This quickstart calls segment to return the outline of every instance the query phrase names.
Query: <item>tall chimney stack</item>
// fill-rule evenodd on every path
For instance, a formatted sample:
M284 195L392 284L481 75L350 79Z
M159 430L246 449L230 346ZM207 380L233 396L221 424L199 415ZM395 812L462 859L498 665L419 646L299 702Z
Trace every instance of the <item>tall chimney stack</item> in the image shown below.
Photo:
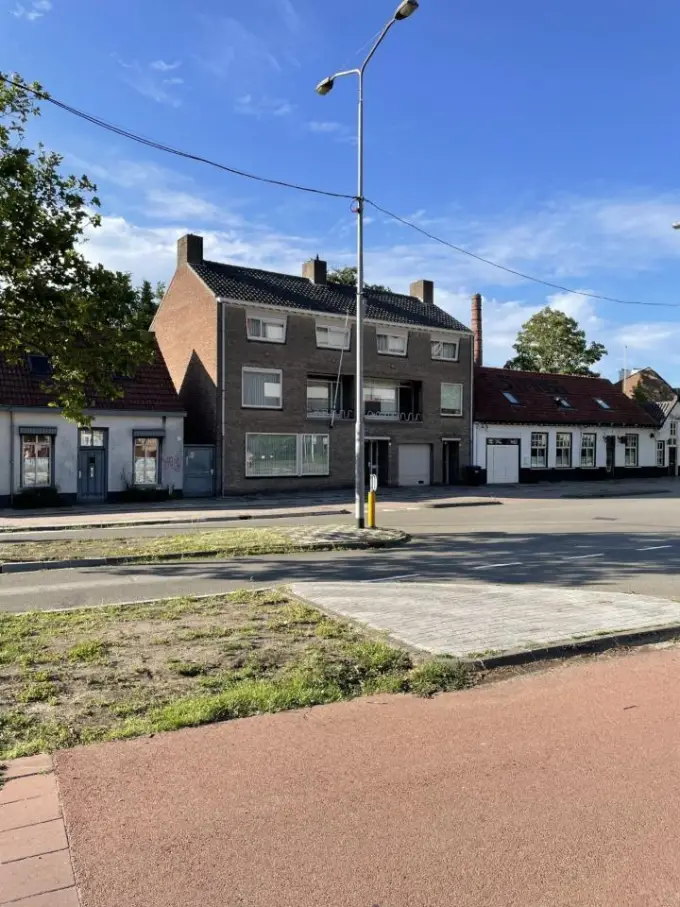
M203 237L191 234L186 234L178 240L177 247L177 262L178 266L185 264L201 264L203 261Z
M482 295L478 293L471 296L471 329L473 333L474 343L474 364L480 367L483 363L483 334L482 311Z
M327 282L327 265L326 261L320 259L317 254L316 258L306 262L303 265L302 275L316 285L325 285Z

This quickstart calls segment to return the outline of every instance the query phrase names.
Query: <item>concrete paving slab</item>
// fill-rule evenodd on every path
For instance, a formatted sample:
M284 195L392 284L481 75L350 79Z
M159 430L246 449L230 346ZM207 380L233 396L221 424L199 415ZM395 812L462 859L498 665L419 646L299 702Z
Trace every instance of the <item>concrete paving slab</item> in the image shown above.
M412 646L434 653L467 657L544 647L593 636L680 625L680 602L640 595L558 588L543 585L519 586L488 584L396 582L392 583L308 583L295 583L291 587L294 594L327 611L344 616L382 631Z

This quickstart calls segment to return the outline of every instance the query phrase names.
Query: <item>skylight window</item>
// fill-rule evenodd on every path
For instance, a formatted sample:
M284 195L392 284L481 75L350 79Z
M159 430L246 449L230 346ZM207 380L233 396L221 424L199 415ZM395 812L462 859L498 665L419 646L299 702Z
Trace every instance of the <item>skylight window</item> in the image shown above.
M37 376L46 377L51 376L51 366L48 357L42 355L32 354L28 354L28 363L31 373Z
M595 398L595 401L602 409L607 410L611 409L610 405L603 400L599 398Z
M503 392L503 396L513 405L519 405L519 400L515 396L515 395L510 392L505 391L507 392Z
M564 397L556 397L555 400L560 408L568 409L572 408L570 402Z

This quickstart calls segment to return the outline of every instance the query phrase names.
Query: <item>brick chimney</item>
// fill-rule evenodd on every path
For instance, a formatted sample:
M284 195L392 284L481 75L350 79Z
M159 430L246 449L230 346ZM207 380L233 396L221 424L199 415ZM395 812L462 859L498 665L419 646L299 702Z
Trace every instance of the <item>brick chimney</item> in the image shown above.
M480 367L483 363L483 334L482 311L482 295L478 293L471 296L471 329L473 333L474 343L474 364Z
M327 262L320 259L318 254L315 259L303 263L302 276L308 279L315 285L325 285L327 282Z
M177 263L178 267L185 264L201 264L203 261L203 236L188 234L179 239L177 245Z
M419 280L414 282L410 286L410 295L420 299L424 305L434 305L434 283L430 280Z

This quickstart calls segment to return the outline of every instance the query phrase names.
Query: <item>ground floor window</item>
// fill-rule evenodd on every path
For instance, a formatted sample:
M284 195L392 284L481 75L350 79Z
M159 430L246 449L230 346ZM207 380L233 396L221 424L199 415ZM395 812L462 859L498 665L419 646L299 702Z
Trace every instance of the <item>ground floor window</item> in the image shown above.
M329 475L329 434L260 434L250 433L246 435L245 450L245 473L247 477L283 477L325 475Z
M160 439L155 437L137 437L134 443L134 480L136 485L159 485L160 477L159 465L160 461Z
M547 463L548 437L547 433L537 432L532 432L531 439L531 468L547 468Z
M572 433L557 432L556 437L556 468L570 468L572 456Z
M584 433L581 437L581 462L580 464L582 468L594 468L596 465L596 435L593 433Z
M625 434L625 452L624 465L627 467L638 467L638 448L639 436L636 434Z
M666 445L664 440L658 440L656 448L656 463L657 467L665 467L666 463L665 450Z
M53 436L41 434L21 434L21 483L22 487L40 487L51 486L53 482Z

